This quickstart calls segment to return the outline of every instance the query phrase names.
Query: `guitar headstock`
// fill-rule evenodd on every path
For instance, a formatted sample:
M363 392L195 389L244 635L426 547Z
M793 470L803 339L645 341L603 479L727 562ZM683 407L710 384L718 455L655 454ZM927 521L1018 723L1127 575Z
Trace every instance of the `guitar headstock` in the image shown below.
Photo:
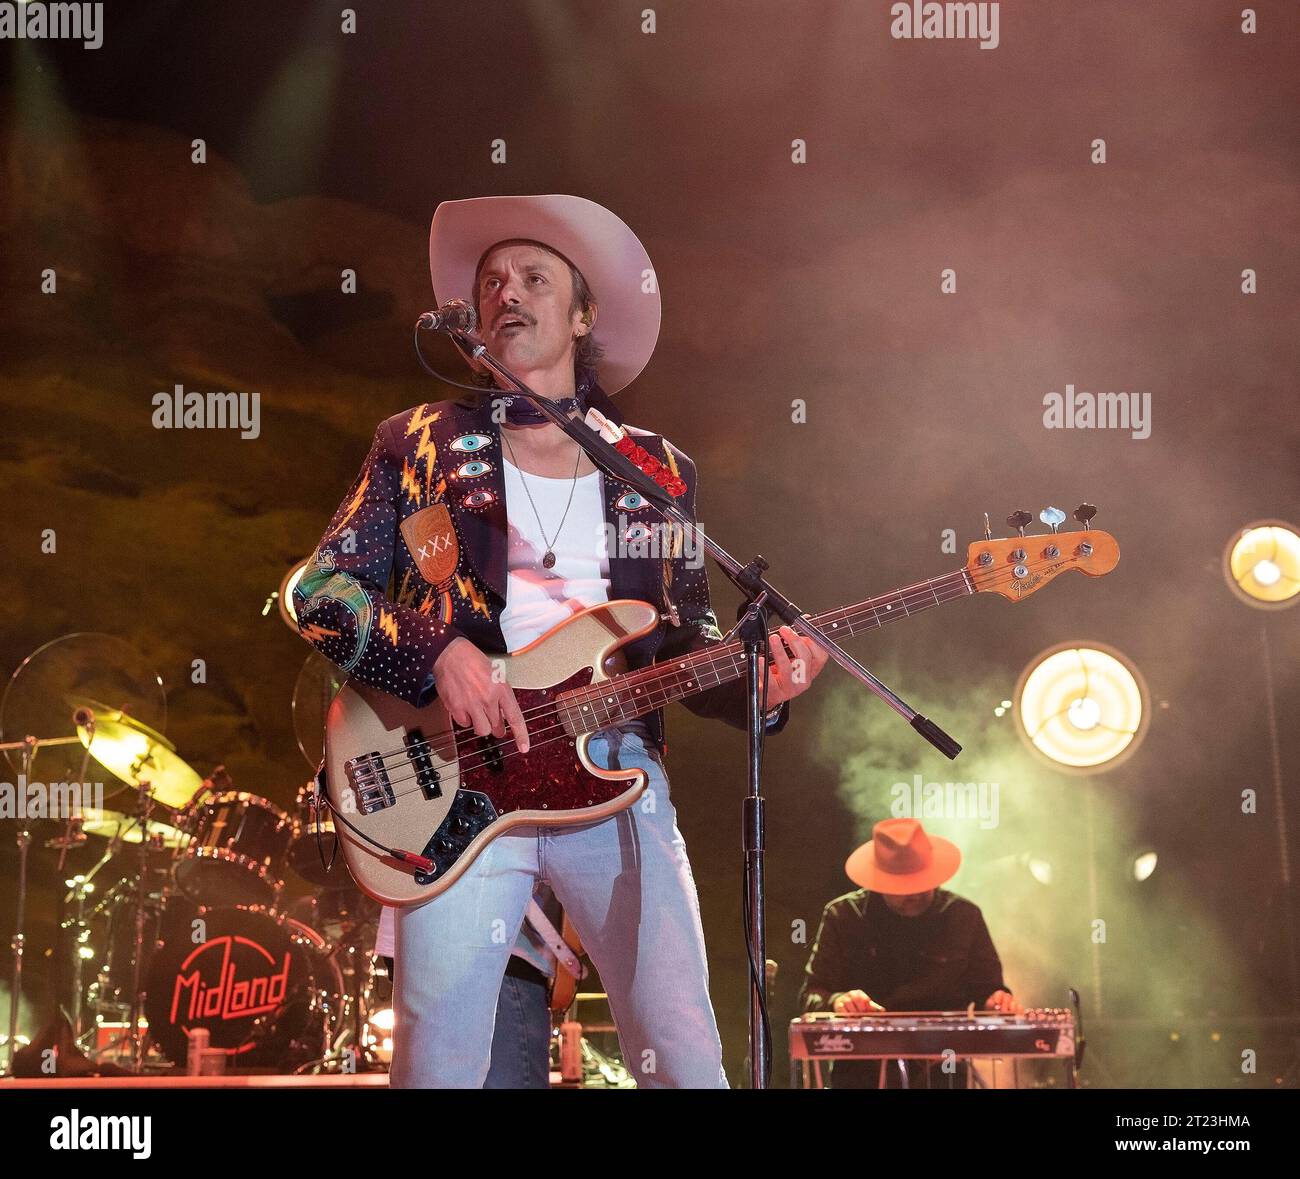
M1007 518L1008 525L1017 530L1018 535L1004 539L992 539L987 514L985 518L985 539L969 545L966 572L975 591L997 593L1013 601L1019 601L1040 589L1061 573L1074 569L1092 577L1102 576L1114 569L1119 559L1119 546L1110 534L1089 527L1097 508L1083 503L1073 515L1082 526L1077 532L1061 533L1056 530L1065 519L1065 512L1053 507L1045 508L1038 516L1051 530L1040 535L1025 535L1025 528L1034 518L1027 512L1017 510Z

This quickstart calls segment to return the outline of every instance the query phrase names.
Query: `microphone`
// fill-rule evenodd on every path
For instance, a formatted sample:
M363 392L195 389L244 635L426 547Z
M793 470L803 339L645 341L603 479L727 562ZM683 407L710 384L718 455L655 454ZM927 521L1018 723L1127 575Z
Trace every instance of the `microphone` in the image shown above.
M478 317L474 307L463 299L454 299L444 304L436 310L423 313L417 321L417 328L425 330L440 331L471 332L477 327Z

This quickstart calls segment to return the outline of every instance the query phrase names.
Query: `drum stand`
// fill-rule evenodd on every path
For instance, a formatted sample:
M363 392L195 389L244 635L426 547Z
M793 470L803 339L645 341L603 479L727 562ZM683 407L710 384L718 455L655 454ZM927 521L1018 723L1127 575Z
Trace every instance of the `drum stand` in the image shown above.
M323 1057L298 1067L294 1072L300 1074L312 1071L335 1071L333 1066L337 1065L340 1072L344 1071L343 1063L350 1058L354 1062L350 1072L387 1072L389 1067L379 1058L377 1051L365 1041L365 1028L368 1018L366 995L367 987L364 975L354 964L339 967L340 974L345 980L345 993L341 998L344 1007L351 1006L351 1028L336 1037L329 1052ZM360 939L357 935L366 929L370 921L364 918L346 928L335 944L330 956L335 957L345 951L350 951L349 958L369 961L368 955L358 953ZM350 1034L352 1045L344 1044L344 1036Z
M23 964L25 945L25 928L28 861L31 833L25 823L20 825L15 838L19 851L19 862L14 933L10 943L13 963L11 980L7 1048L7 1073L12 1076L15 1056L18 1049L17 1034L22 995ZM30 735L19 741L0 744L0 751L22 750L22 778L25 783L30 780L31 767L38 748L42 745L77 743L78 738L61 738L42 740Z

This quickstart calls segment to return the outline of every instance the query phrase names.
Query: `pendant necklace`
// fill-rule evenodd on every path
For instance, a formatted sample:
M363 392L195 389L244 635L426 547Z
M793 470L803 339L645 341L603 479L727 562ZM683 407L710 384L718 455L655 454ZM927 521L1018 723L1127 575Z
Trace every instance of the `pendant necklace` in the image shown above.
M539 531L547 547L542 559L542 565L548 570L553 568L556 563L554 548L569 512L576 487L577 472L580 465L583 451L579 446L568 502L553 539L548 540L538 512L529 490L524 472L516 460L506 432L502 430L502 437L510 454L511 461L518 472L526 494L538 524Z

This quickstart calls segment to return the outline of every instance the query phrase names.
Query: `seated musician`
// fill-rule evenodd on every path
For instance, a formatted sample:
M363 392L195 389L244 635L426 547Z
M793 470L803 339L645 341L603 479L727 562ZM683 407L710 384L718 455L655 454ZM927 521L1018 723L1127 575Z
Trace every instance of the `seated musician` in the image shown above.
M878 1011L954 1011L977 1007L1015 1013L1025 1010L1004 983L1001 963L978 905L941 887L959 868L962 853L950 840L928 835L916 819L888 819L875 824L872 840L855 850L846 862L846 873L859 889L827 903L807 966L800 998L803 1010L852 1015ZM966 1065L958 1064L955 1072L944 1072L936 1062L908 1061L905 1078L897 1062L841 1061L833 1066L833 1088L878 1088L883 1073L890 1088L966 1087Z

